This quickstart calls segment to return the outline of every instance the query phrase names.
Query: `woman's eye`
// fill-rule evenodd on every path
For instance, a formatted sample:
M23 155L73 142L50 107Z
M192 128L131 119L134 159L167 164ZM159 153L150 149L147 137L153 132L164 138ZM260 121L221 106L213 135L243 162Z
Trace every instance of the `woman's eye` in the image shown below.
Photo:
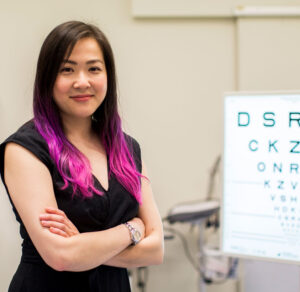
M102 71L101 68L97 67L93 67L89 68L89 71L93 72L97 72Z
M73 71L74 70L70 67L64 67L59 71L62 73L69 73Z

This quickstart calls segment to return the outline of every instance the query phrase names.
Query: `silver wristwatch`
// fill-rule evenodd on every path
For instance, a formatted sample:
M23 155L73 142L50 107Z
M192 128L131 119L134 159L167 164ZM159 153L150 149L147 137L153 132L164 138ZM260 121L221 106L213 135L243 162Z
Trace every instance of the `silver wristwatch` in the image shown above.
M130 224L130 223L127 222L123 224L128 228L128 229L130 233L132 242L132 245L134 245L138 244L141 239L141 235L139 231Z

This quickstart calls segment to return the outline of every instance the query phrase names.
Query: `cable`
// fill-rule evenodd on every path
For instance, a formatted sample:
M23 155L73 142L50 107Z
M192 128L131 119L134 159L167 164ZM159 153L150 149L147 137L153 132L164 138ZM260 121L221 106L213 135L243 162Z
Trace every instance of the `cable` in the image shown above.
M209 181L208 189L207 194L206 200L212 200L213 198L213 193L215 185L215 177L219 169L221 160L221 155L218 155L216 159L210 172Z
M238 263L238 259L230 259L231 263L230 268L229 268L227 273L225 274L223 279L219 279L219 280L209 278L205 275L205 271L197 261L196 263L191 253L186 239L184 235L179 231L171 227L164 227L164 229L172 233L177 236L181 240L184 250L185 255L190 263L200 276L206 284L222 284L228 280L228 277L233 276L235 270ZM204 257L204 254L201 254L201 257Z
M179 237L183 245L184 251L185 254L187 258L192 265L195 270L199 273L204 280L205 278L205 276L200 266L197 262L195 262L192 255L191 254L187 241L185 237L182 233L175 229L171 227L164 227L164 229L174 234Z

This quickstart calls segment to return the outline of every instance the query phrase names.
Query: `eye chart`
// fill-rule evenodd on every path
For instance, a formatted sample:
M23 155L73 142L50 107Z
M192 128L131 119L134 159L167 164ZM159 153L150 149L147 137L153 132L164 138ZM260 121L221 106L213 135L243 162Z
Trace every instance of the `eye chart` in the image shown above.
M224 104L224 174L222 216L222 250L226 253L238 256L254 257L258 258L300 263L300 93L240 94L226 94Z

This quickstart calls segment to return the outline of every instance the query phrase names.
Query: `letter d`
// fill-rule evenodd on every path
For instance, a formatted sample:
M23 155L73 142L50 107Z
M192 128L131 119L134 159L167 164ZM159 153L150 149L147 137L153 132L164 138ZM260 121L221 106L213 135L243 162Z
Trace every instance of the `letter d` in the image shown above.
M249 125L250 121L250 115L246 112L239 112L238 115L238 126L241 127L245 127Z

